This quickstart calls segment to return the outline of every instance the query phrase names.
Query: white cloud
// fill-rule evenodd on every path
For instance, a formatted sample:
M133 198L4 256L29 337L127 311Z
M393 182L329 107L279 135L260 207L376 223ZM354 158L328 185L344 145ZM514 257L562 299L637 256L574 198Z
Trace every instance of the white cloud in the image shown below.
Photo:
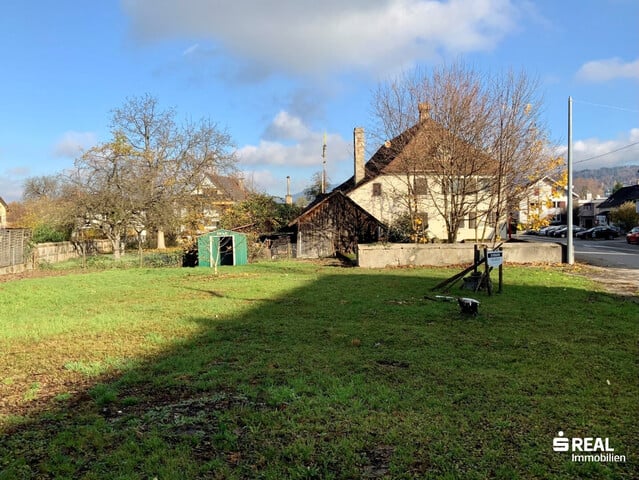
M608 140L601 140L597 138L593 138L578 140L573 143L573 148L574 170L579 170L628 165L635 165L639 163L639 128L633 128L630 131L616 139ZM563 153L565 156L565 149Z
M239 167L245 174L249 183L259 190L284 195L286 184L286 176L291 176L291 192L299 192L309 185L312 174L322 170L322 150L324 133L311 128L298 117L285 111L280 111L266 128L263 136L257 145L245 145L237 151ZM352 163L352 143L338 134L331 133L326 135L327 151L327 172L329 179L333 179L335 183L340 183L348 178Z
M168 38L194 38L211 40L223 48L228 54L273 70L282 69L299 73L315 73L338 70L348 67L364 70L389 70L419 61L433 59L443 52L459 53L490 50L513 30L520 11L511 0L354 0L326 0L320 3L310 0L281 0L274 2L259 0L236 0L232 2L211 2L207 0L120 0L124 11L130 16L133 35L142 41L158 41Z
M0 195L6 202L17 201L21 199L23 190L23 184L25 180L31 172L28 168L19 167L15 168L9 169L0 172Z
M276 140L288 140L305 141L314 136L313 135L309 128L304 124L301 118L292 115L285 111L280 111L267 129L264 136L269 139Z
M611 58L602 60L590 61L581 66L577 74L577 78L583 81L594 82L604 82L616 79L625 78L639 80L639 59L625 63L621 58Z
M73 158L79 155L83 151L95 145L97 141L96 133L90 132L86 132L66 131L56 143L53 148L53 154L57 157L64 157Z
M321 160L323 140L323 132L313 131L298 117L292 115L284 111L280 111L266 129L263 137L257 145L247 145L238 150L239 164L244 165L263 165L301 167L308 167L317 166L317 170L321 169ZM350 143L345 141L339 134L329 134L327 138L327 145L334 157L343 159L350 149Z

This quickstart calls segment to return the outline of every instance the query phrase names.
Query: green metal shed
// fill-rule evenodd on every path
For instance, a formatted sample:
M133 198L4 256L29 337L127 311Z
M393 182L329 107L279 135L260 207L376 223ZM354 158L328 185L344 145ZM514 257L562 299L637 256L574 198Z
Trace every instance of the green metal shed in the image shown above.
M246 265L248 262L248 247L246 235L241 233L222 229L218 229L198 237L198 265L204 267L211 267L223 265Z

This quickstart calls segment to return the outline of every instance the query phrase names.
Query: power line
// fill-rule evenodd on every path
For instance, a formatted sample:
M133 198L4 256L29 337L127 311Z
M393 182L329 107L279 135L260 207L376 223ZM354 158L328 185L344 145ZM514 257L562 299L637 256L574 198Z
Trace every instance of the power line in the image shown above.
M624 107L602 104L595 103L581 100L573 100L577 103L585 104L589 105L603 108L607 108L635 113L639 113L639 110L631 109Z
M608 152L591 157L573 162L574 163L582 163L606 156L634 146L639 144L639 142L635 142L630 144L629 144Z

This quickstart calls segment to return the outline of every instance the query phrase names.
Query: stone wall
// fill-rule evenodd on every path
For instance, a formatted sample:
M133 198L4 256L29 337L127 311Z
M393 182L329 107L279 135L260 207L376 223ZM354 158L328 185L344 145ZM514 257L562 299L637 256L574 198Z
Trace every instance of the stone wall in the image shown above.
M474 246L471 242L463 244L392 244L358 245L358 265L363 268L377 268L411 266L435 266L468 265L472 264L474 260ZM503 244L503 263L522 264L540 263L545 264L557 264L563 261L562 245L547 243L512 242Z

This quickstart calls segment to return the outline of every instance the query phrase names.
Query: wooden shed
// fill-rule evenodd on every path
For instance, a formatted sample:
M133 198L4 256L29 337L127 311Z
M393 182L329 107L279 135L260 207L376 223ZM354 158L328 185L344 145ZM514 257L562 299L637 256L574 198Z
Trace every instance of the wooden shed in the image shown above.
M338 253L345 254L356 253L357 245L361 243L371 243L379 241L380 232L385 232L388 228L340 191L334 191L329 194L319 196L295 219L288 225L297 229L297 248L296 257L301 258L317 258L334 256Z
M246 265L248 262L248 247L247 238L244 234L228 230L218 229L198 237L198 265L204 267L211 267L225 265Z

